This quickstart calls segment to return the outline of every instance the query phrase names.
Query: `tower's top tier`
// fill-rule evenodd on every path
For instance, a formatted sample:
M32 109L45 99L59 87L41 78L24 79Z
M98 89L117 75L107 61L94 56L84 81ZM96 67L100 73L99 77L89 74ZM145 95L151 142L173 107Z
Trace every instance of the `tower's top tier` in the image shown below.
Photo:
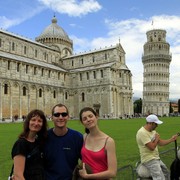
M146 33L147 37L147 42L166 42L166 31L161 29L153 29L155 30L151 30Z

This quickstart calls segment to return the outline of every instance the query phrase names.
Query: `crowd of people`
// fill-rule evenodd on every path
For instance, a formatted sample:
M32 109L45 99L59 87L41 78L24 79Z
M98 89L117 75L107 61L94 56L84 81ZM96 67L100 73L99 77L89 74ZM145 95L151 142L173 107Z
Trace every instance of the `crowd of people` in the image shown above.
M43 111L35 109L28 113L28 114L24 121L24 127L17 140L12 147L13 173L11 179L16 180L74 180L78 179L78 175L82 179L110 180L116 176L117 170L116 148L114 139L99 129L98 122L98 115L94 109L90 107L84 107L79 114L80 123L85 127L85 133L83 134L75 130L68 127L69 113L68 108L63 104L56 104L52 109L51 118L53 122L53 127L49 129L46 117ZM137 131L136 138L140 153L141 162L149 171L153 180L169 180L170 178L169 172L165 164L160 159L158 151L158 145L162 146L170 143L176 140L178 136L176 134L167 140L162 140L159 135L155 130L159 124L163 123L156 115L150 114L146 119L146 124Z

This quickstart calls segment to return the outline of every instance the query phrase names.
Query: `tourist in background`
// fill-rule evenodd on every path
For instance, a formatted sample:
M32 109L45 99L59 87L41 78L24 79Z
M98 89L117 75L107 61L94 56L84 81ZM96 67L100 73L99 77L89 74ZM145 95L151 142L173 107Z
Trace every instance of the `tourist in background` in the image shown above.
M157 116L153 114L152 114L146 117L146 124L138 130L137 134L136 135L136 140L139 148L141 160L141 163L149 170L151 177L152 175L153 180L169 180L170 178L170 174L168 169L164 163L161 160L159 156L158 147L158 145L163 146L175 141L177 139L178 135L173 135L170 139L166 140L161 139L160 136L155 130L158 126L158 125L163 123L163 122L159 120Z
M100 130L97 123L98 123L98 116L96 112L91 108L89 107L84 107L80 112L80 120L82 124L83 124L85 128L84 141L83 146L81 150L82 161L83 165L83 169L79 171L81 177L85 179L104 179L108 180L115 177L117 172L117 163L116 154L115 143L113 139L109 136ZM92 172L92 174L88 174L86 170L85 165L87 165L91 168Z
M47 135L47 123L46 118L43 111L37 109L30 111L26 118L24 122L24 126L23 131L19 136L18 140L15 143L12 149L12 157L14 162L13 175L13 180L43 180L45 179L44 174L43 163L42 148L46 139Z

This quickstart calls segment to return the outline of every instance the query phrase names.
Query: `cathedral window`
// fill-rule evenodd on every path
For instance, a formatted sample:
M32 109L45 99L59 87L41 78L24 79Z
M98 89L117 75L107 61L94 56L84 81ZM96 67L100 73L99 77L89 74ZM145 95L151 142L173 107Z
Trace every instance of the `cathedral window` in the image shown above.
M37 50L35 50L35 57L37 57Z
M84 62L82 57L81 62L82 65Z
M2 39L0 37L0 48L2 45Z
M24 54L28 53L27 52L27 48L28 47L24 46Z
M87 78L88 81L89 79L89 72L86 72Z
M56 91L53 92L53 97L56 98Z
M34 67L34 75L38 74L37 73L37 67Z
M82 100L84 103L85 99L85 95L83 91L82 96Z
M8 68L6 69L10 70L10 61L8 61Z
M103 70L100 70L101 74L101 78L103 78Z
M150 42L153 42L153 39L151 35L150 40Z
M96 73L97 72L93 71L93 76L95 80L96 78Z
M26 75L28 73L29 65L26 65Z
M94 63L95 61L95 57L93 55L92 60Z
M17 63L17 72L19 72L20 68L20 63Z
M26 87L23 87L23 96L26 96Z
M68 93L66 91L65 95L65 99L69 98L68 97Z
M15 43L13 41L12 46L12 51L16 50L15 49Z
M107 54L105 52L105 60L107 60Z
M46 51L44 54L44 60L46 60Z
M72 66L74 66L74 61L72 59Z
M79 76L80 74L80 81L82 81L82 74L80 72Z
M42 89L39 89L39 97L42 97Z
M51 70L49 70L48 76L50 79L51 75Z
M8 85L6 84L4 84L4 94L8 94Z
M11 42L9 42L9 46L8 47L10 52L11 50Z

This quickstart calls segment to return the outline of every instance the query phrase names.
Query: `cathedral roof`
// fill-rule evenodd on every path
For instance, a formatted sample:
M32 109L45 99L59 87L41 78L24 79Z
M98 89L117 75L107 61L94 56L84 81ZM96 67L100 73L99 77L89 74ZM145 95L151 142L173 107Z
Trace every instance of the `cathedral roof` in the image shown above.
M70 41L70 40L66 32L57 24L57 20L55 16L54 16L51 21L52 23L44 29L44 30L37 39L48 38L59 38L64 39Z
M119 69L129 70L129 69L126 64L121 64L120 68Z

